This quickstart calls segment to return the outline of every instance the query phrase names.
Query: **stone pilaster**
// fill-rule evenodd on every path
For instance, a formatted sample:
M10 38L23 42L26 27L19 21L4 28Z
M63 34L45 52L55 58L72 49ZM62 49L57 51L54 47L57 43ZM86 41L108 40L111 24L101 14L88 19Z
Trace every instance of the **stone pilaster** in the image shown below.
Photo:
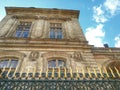
M0 31L1 29L7 22L11 17L12 16L6 15L2 20L0 23Z
M7 34L11 27L15 21L15 19L8 17L5 19L10 19L6 22L6 24L1 27L0 32L0 37L4 37L2 36L6 37ZM7 20L3 21L5 22Z
M49 38L49 34L51 33L49 33L50 29L49 26L49 22L48 21L44 21L44 24L43 29L44 29L42 38Z
M43 30L44 26L44 20L38 20L34 22L34 24L31 34L31 38L41 38L43 36L43 32L44 28Z
M8 32L6 36L7 37L14 37L16 35L14 35L16 31L18 24L19 23L17 19L14 19L14 21L12 25L11 26L11 27Z

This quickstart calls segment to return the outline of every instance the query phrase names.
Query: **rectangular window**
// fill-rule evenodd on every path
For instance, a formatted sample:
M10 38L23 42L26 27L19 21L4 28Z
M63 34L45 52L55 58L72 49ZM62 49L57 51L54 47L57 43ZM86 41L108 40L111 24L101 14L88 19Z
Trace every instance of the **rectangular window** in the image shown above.
M31 22L20 22L20 23L17 27L17 29L15 33L15 37L22 38L27 38L29 35L30 28L31 26Z
M62 24L60 23L50 23L50 38L53 39L62 39L63 35L62 37Z

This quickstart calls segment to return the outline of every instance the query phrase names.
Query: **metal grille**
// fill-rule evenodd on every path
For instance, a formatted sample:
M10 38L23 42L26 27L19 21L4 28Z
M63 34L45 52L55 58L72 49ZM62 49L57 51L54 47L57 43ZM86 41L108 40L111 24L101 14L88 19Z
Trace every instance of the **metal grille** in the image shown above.
M60 80L62 79L56 80L49 80L45 79L47 80L0 80L0 90L120 90L120 81L118 80L91 80L93 79L89 80L71 80L73 79L67 80Z
M53 69L50 73L48 69L45 74L41 70L39 73L35 72L31 73L28 71L26 73L20 72L16 72L17 68L16 70L11 70L11 68L8 70L7 71L4 67L0 72L0 90L120 90L120 74L118 70L116 68L116 72L113 73L112 69L110 74L106 70L106 73L96 73L98 72L91 73L90 71L87 73L78 73L78 71L75 72L77 73L73 73L71 69L70 72L67 72L66 68L64 68L65 70L61 72L60 68L57 73L56 70L55 72L53 67Z

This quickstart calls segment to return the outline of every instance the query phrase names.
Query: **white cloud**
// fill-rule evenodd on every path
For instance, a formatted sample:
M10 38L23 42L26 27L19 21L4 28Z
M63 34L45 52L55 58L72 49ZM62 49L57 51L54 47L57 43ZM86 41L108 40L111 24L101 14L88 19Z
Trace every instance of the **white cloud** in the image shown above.
M113 15L118 11L120 11L120 0L107 0L104 2L104 6L106 10L107 11L112 15Z
M107 19L104 14L105 12L106 11L102 10L102 5L98 6L99 7L95 6L93 8L93 20L95 20L95 22L99 23L103 23L107 21Z
M89 44L92 44L99 47L99 46L103 46L103 42L107 42L108 41L103 41L103 39L105 36L104 27L102 26L105 26L105 22L108 21L109 21L109 19L115 16L115 15L120 13L120 0L105 0L103 3L98 5L99 6L94 6L93 9L93 19L96 23L97 25L98 26L94 27L91 26L86 29L86 34L85 32L86 37L89 42ZM120 47L120 35L116 37L115 39L116 43L115 41L115 47Z
M94 13L98 15L100 15L104 14L103 10L101 9L101 5L98 7L94 6L93 9L94 9Z
M96 23L104 23L109 19L114 16L117 12L120 12L120 0L107 0L102 4L101 4L98 6L94 6L93 9L93 21L94 19Z
M114 40L115 40L115 47L120 47L120 34L117 36L116 36Z
M95 27L90 27L86 29L86 33L85 34L86 38L89 42L89 44L94 45L98 47L103 47L103 40L102 42L104 35L105 37L105 32L103 30L103 24L99 24L94 28Z
M95 20L95 22L100 23L104 23L106 20L107 22L107 20L104 15L104 11L102 9L102 5L98 6L99 7L95 6L93 8L93 20Z

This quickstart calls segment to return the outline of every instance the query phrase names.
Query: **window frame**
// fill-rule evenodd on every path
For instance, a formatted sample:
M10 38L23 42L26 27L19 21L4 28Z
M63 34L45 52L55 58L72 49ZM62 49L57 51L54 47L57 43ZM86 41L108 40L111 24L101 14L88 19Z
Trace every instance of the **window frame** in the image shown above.
M52 39L63 39L63 32L62 27L62 23L50 23L49 32L49 38Z
M16 28L14 35L15 38L28 38L29 37L32 24L32 22L26 21L20 21Z
M62 68L66 67L66 60L65 60L61 58L51 58L53 59L49 59L47 63L47 67L50 68L60 68L58 67ZM56 65L55 67L49 67L49 62L51 61L55 61ZM60 60L65 63L63 64L65 65L61 66L58 65Z

